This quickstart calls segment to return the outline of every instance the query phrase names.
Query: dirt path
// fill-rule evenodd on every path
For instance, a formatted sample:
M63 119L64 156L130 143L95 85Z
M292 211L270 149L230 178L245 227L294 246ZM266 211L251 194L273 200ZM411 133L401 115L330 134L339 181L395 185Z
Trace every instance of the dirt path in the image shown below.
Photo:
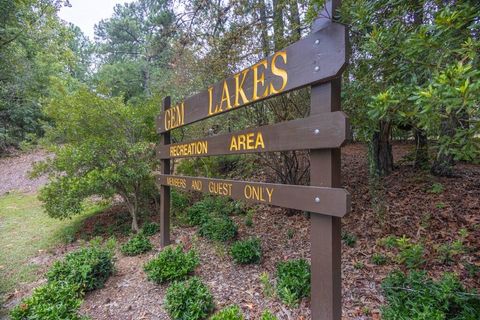
M30 193L36 192L39 187L46 183L47 177L42 177L32 180L28 178L28 172L31 170L34 163L40 161L44 160L48 157L48 153L43 150L35 150L35 151L4 158L0 158L0 196L6 193L14 191Z

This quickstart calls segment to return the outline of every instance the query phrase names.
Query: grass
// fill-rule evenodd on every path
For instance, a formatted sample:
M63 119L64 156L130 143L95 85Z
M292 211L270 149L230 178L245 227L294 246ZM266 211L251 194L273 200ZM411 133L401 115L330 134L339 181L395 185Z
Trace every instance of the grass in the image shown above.
M38 278L38 265L31 263L32 259L41 253L52 249L62 243L70 242L75 238L75 234L81 226L84 219L96 213L103 208L98 205L92 205L82 214L66 220L59 220L51 218L44 212L40 202L35 195L13 193L0 197L0 306L4 301L7 294L23 283L32 282Z

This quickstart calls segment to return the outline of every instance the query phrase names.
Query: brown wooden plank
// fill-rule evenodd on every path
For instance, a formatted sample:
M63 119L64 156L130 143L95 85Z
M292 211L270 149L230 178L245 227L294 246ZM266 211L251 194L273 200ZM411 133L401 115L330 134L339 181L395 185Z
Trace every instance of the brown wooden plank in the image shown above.
M345 44L346 34L344 25L333 23L327 27L315 32L282 50L262 60L256 64L188 98L160 114L157 119L157 132L160 133L213 116L239 108L267 98L312 84L327 81L339 75L342 71L346 62L346 48Z
M157 156L161 159L195 157L231 154L238 154L280 151L313 149L316 148L333 148L340 147L345 141L348 135L348 125L346 115L342 112L336 112L323 115L317 115L305 118L254 128L247 129L242 131L168 145L159 145L157 149Z
M227 196L234 199L254 203L266 204L288 208L325 214L338 217L344 216L350 209L350 195L346 190L338 188L331 188L278 184L227 180L196 177L156 174L157 184L175 187L185 190L197 191L209 194Z

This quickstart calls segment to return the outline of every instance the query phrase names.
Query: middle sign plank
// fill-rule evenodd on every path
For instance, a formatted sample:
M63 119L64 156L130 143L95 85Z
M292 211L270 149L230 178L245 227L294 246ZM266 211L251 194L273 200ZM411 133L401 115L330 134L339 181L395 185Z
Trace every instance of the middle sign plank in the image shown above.
M171 175L160 174L156 174L157 184L180 188L184 190L198 191L215 195L226 196L238 200L242 200L247 202L265 204L340 217L342 217L350 211L350 195L346 190L338 188L331 188L311 186L278 184L240 181Z
M162 145L157 148L157 154L160 159L192 157L263 152L268 152L298 150L328 148L336 148L341 147L348 135L348 125L346 115L342 112L333 112L285 122L245 130L233 133L219 135L196 140L167 145Z
M326 28L322 29L260 61L254 65L232 76L209 87L205 90L185 99L169 109L161 113L157 119L157 132L161 133L204 119L248 105L284 93L316 83L327 81L339 75L345 66L346 60L345 42L346 33L344 25L333 23Z

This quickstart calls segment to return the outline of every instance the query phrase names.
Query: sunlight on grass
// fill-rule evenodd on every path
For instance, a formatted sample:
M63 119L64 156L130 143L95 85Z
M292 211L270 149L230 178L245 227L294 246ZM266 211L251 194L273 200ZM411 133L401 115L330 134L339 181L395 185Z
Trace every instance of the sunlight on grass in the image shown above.
M39 277L37 272L38 266L31 260L43 252L53 249L56 245L72 241L76 232L86 218L96 213L103 208L98 205L91 205L86 212L71 219L59 220L51 218L44 212L40 202L35 195L14 193L6 195L0 197L0 303L4 300L5 294L14 290L16 286L33 281Z

